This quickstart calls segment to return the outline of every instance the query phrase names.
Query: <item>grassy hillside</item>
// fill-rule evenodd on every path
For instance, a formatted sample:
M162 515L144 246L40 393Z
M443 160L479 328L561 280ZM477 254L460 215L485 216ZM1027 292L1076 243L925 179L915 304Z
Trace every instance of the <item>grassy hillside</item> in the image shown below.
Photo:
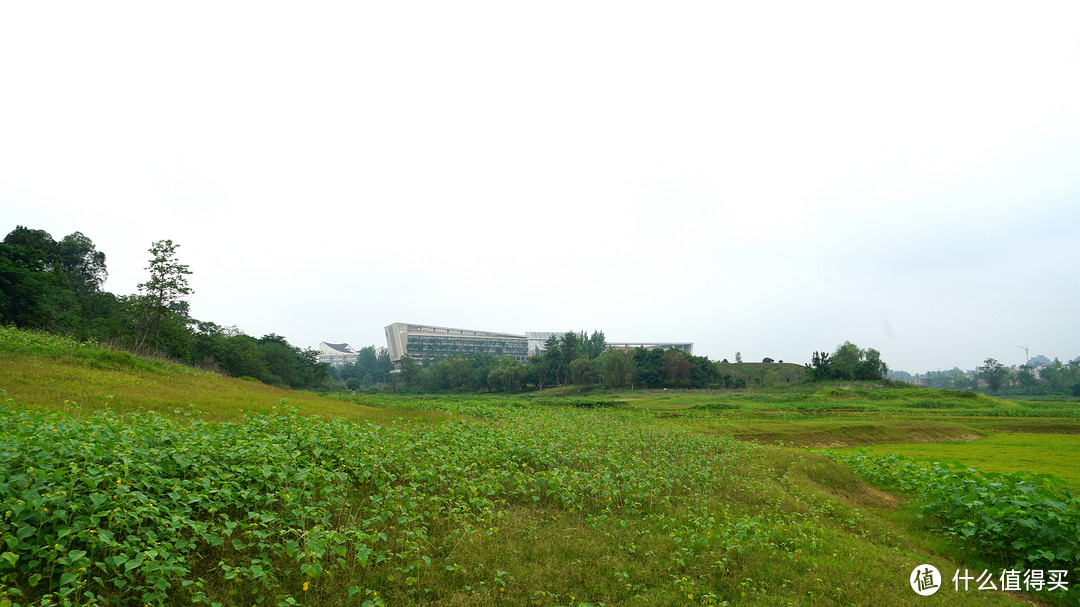
M428 411L389 411L320 397L310 393L284 390L253 381L228 377L160 360L137 357L125 351L114 350L49 334L0 327L0 390L18 404L39 409L61 409L80 415L103 409L121 412L132 411L185 412L205 420L231 420L246 412L269 412L283 400L306 415L385 421L399 417L436 420L446 418L444 414Z
M793 391L786 407L781 394L636 393L498 398L361 396L334 402L34 335L6 332L0 350L0 387L11 386L0 414L0 605L62 604L85 605L543 605L957 605L1076 604L1076 593L953 592L950 581L934 598L919 597L907 585L913 567L931 562L948 577L957 569L1000 571L1014 565L1075 567L1075 538L1054 540L1048 557L1040 543L1031 562L1005 548L984 550L985 535L943 535L939 529L964 523L923 516L917 486L893 494L866 484L852 467L807 450L736 439L739 430L760 423L870 425L872 400L900 430L908 420L884 398L851 398ZM1058 524L1074 524L1075 500L1053 492L1062 502ZM819 405L845 398L855 413L830 413ZM940 494L949 496L948 479L933 478ZM963 415L957 427L984 417ZM279 403L304 403L300 412ZM91 403L74 407L58 398ZM1028 491L1022 478L1009 486Z

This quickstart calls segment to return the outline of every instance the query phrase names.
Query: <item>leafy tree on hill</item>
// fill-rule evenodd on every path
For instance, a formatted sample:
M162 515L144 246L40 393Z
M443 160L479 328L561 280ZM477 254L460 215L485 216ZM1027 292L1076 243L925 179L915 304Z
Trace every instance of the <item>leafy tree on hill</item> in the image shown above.
M812 381L822 381L832 378L831 362L829 353L815 351L812 355L812 362L805 365L808 373L808 378Z
M282 338L256 340L233 328L223 328L211 322L200 322L190 317L189 304L182 298L192 292L187 284L188 268L176 260L176 245L165 239L151 245L150 280L140 285L140 295L117 296L102 289L107 275L105 256L82 232L75 232L56 242L47 231L17 226L0 244L0 323L64 334L74 337L125 344L133 350L152 350L190 364L196 364L235 376L251 376L267 382L297 387L317 388L327 379L326 367L317 363L317 352L294 348ZM393 366L387 358L377 360L376 370L384 373Z
M76 333L81 323L79 305L71 286L71 282L59 263L59 246L46 231L17 226L15 230L9 233L0 247L0 322L12 324L20 327L41 329L63 333Z
M814 352L812 356L812 362L805 365L810 381L819 381L831 379L846 380L876 380L885 378L888 371L887 367L880 357L880 353L873 348L862 350L849 341L845 341L831 355L824 352Z
M863 353L863 360L858 364L856 375L856 379L867 379L874 380L886 378L888 374L888 367L880 358L880 354L876 349L868 348Z
M5 242L0 245L0 323L11 324L19 327L41 329L62 332L69 330L74 323L76 303L72 294L66 277L57 267L51 268L46 266L45 259L39 250Z
M138 285L140 294L137 303L136 335L134 341L134 349L138 351L149 345L152 336L156 341L160 336L162 324L170 320L174 320L178 309L174 304L193 292L186 281L191 272L186 264L180 264L176 257L177 246L169 239L154 242L149 250L152 256L146 269L150 271L149 281Z
M37 251L43 267L35 268L39 270L46 266L50 266L58 261L58 245L48 232L38 229L31 229L20 225L5 236L4 244L19 246L29 250Z
M108 275L105 263L105 254L96 250L94 243L81 232L74 232L61 240L57 245L57 261L69 280L72 289L80 300L100 291Z

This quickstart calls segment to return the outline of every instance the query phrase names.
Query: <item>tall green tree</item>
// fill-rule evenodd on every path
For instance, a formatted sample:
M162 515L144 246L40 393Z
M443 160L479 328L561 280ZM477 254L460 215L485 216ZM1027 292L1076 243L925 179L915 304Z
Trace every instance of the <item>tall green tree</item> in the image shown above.
M524 378L525 369L523 364L519 361L505 357L504 364L500 367L505 371L502 378L504 389L508 391L516 391L521 390Z
M690 385L699 388L704 388L721 380L719 370L715 364L708 359L708 357L687 355L691 366L690 373Z
M849 341L846 341L837 348L831 357L831 362L832 378L843 380L852 380L856 379L859 364L862 357L862 353L858 347Z
M15 229L8 233L4 240L4 244L20 246L31 250L38 251L42 266L34 269L42 270L58 261L58 244L48 232L38 229L32 229L19 224Z
M862 359L858 365L856 371L856 379L865 380L872 380L883 379L888 376L888 366L880 359L880 352L873 348L869 348L861 352Z
M823 352L814 351L812 355L812 362L805 364L808 378L812 381L822 381L832 378L832 372L830 356L827 352Z
M589 386L596 382L596 377L595 368L591 359L586 356L582 355L570 363L569 367L571 376L571 382L576 385L583 386Z
M170 239L154 242L150 248L151 258L146 269L150 271L150 277L147 281L138 285L139 290L137 330L134 342L134 350L141 350L146 347L151 337L157 339L160 335L162 323L173 315L174 304L193 292L188 283L187 278L191 273L187 265L179 262L176 256L177 246Z
M560 363L557 369L557 383L562 384L567 383L571 380L570 369L570 364L579 357L583 339L583 335L572 331L567 331L559 337L559 353Z
M632 385L633 376L636 369L632 357L623 349L612 348L605 351L601 358L602 364L604 387L612 389L617 389Z
M59 247L47 231L18 226L5 237L0 249L0 322L9 323L22 327L35 328L64 333L76 333L81 321L79 303L71 287L71 283L61 266L58 255Z
M690 379L691 369L691 363L685 351L674 349L669 349L664 352L662 356L662 366L665 379L673 384L675 388L680 388Z
M633 358L636 368L637 377L641 384L648 388L661 388L664 386L663 363L663 351L658 349L649 350L642 347L639 347L634 350Z
M74 232L61 240L57 245L57 260L61 268L69 279L72 289L81 300L100 291L108 275L105 262L105 253L97 251L93 242L86 236L80 232Z
M603 354L607 348L607 343L603 331L594 331L588 338L582 340L581 348L584 355L591 359L599 358Z
M544 356L538 356L528 359L524 369L524 381L535 386L537 390L543 390L545 386L550 385L552 372L546 352Z
M506 381L505 383L506 372L506 368L497 366L488 371L487 385L490 390L498 392L506 390Z
M406 389L413 389L418 387L421 378L422 366L412 358L408 356L404 356L399 360L400 370L398 374L400 381Z
M61 331L75 323L75 302L66 277L57 267L48 265L41 250L17 244L5 242L0 244L0 323L22 327Z
M1009 375L1009 371L1004 365L992 358L987 358L982 366L977 367L977 376L987 383L989 390L996 392L1002 388Z

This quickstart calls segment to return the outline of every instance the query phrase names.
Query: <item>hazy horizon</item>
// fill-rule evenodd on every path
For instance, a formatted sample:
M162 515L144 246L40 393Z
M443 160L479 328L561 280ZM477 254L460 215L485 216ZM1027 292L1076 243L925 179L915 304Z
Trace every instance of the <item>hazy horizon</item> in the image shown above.
M1080 238L1080 101L1079 5L1066 1L1019 6L966 2L882 6L853 2L732 4L683 1L656 7L607 2L555 2L533 7L491 2L389 4L331 2L299 7L244 3L7 5L0 10L0 77L9 91L0 100L0 204L7 233L17 225L46 230L56 238L81 230L107 257L109 292L134 294L154 240L172 239L192 273L191 315L258 336L276 332L303 349L326 342L383 346L385 325L406 322L510 332L603 330L610 341L691 341L698 356L808 362L813 350L831 351L845 341L877 349L889 367L910 372L976 367L989 356L1009 365L1024 361L1023 349L1066 361L1080 355Z

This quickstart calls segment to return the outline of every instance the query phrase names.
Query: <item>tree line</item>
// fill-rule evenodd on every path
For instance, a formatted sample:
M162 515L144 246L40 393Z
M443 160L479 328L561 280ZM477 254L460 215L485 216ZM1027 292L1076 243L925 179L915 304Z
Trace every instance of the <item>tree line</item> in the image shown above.
M1030 363L1011 368L992 358L988 358L974 370L964 371L957 367L943 371L929 371L918 376L902 371L890 372L890 378L910 382L918 380L924 385L931 388L961 390L981 390L1002 395L1029 395L1033 396L1066 395L1080 397L1080 356L1066 363L1057 358L1052 361L1040 355L1032 358Z
M57 241L45 230L16 226L0 244L0 324L46 331L93 341L145 355L155 355L239 377L247 377L282 387L314 389L325 386L330 378L326 366L318 363L318 352L294 347L283 337L272 333L256 339L235 328L191 318L186 297L192 294L187 278L192 271L176 257L178 245L169 240L154 241L149 250L148 279L139 285L137 294L116 295L101 288L108 277L105 253L98 251L90 238L77 231Z
M695 356L679 349L647 349L640 347L630 350L608 347L603 331L585 332L568 331L550 336L544 344L543 352L524 363L508 357L497 357L485 354L451 356L425 366L407 356L401 357L399 372L391 375L392 390L408 392L431 392L454 391L491 392L534 390L563 386L593 387L602 386L609 389L662 388L740 388L775 385L802 380L805 375L800 366L766 363L741 363L715 362L704 356Z

